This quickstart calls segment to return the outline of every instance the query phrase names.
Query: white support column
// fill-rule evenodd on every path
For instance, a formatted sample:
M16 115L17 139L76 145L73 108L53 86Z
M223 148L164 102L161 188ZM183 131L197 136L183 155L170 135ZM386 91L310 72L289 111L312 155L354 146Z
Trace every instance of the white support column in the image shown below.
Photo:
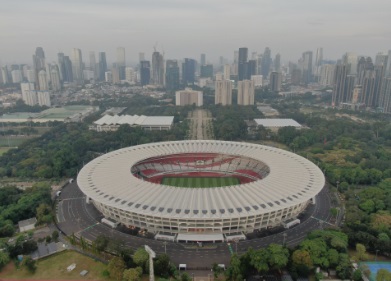
M149 280L152 281L154 281L154 273L153 262L153 258L157 257L156 256L155 252L149 247L150 246L145 245L145 250L148 252L149 256L149 265L150 269L149 267L150 276Z

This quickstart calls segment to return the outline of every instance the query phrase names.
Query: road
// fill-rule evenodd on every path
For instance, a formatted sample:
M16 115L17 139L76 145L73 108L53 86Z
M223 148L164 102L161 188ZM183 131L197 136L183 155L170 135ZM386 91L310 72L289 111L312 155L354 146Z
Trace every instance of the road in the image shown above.
M99 235L104 235L116 240L121 241L128 247L132 249L136 249L147 244L158 254L166 252L175 264L184 263L191 269L203 269L210 268L214 262L224 264L228 264L230 259L230 252L227 243L216 243L214 249L202 248L197 247L189 249L190 244L167 242L166 246L162 241L155 240L123 233L113 229L99 222L103 216L94 208L93 204L87 204L84 195L80 190L75 182L64 187L60 196L60 200L57 205L57 218L59 229L67 235L72 235L73 232L77 237L82 236L88 240L93 241ZM310 207L302 219L302 223L292 228L276 234L260 238L256 238L239 242L233 247L234 251L241 253L245 252L250 247L256 249L264 247L272 243L282 244L285 238L287 246L294 246L304 239L307 233L315 229L326 227L330 218L330 195L325 187L317 197L317 205Z
M203 140L209 139L213 139L214 138L212 121L211 113L209 111L202 109L197 109L189 113L189 115L188 119L190 119L190 134L189 132L190 139Z

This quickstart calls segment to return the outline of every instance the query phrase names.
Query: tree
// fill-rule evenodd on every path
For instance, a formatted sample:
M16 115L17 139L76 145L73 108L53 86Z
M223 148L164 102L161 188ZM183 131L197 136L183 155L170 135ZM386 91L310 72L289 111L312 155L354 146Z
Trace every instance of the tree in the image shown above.
M135 264L143 268L144 271L147 272L147 263L149 259L149 255L145 249L143 248L138 248L134 254L133 256L133 260Z
M269 253L269 257L268 262L271 268L278 270L280 270L285 267L288 263L289 259L289 253L288 249L281 245L275 244L270 244L267 249Z
M98 235L94 242L95 249L99 252L104 252L107 247L109 243L109 238L103 235Z
M308 251L306 250L300 250L300 249L294 251L291 258L294 265L303 265L310 269L311 267L312 269L313 265L311 257Z
M342 279L346 279L350 278L351 272L351 265L350 260L348 255L344 253L341 253L339 256L339 263L337 267L336 268L337 276Z
M0 251L0 269L6 265L10 261L10 257L9 256L6 252L2 251Z
M29 272L31 273L35 273L37 267L36 265L36 261L31 258L30 256L26 256L23 263L26 267Z
M362 271L359 269L358 269L354 271L352 275L352 279L355 281L361 281L363 277Z
M122 258L118 257L113 257L115 258L112 258L108 265L108 271L110 272L110 276L116 280L122 280L123 274L126 267L125 268L125 263Z
M135 267L137 268L132 268L128 269L123 272L123 280L126 281L140 281L142 276L142 273L143 271L141 267Z
M378 271L376 277L376 281L391 281L391 272L385 269L381 269L379 270Z
M250 262L253 267L260 273L265 273L269 271L269 263L268 265L269 257L270 257L269 252L265 249L258 249L260 250L253 251L253 253L251 257L251 261Z
M162 255L158 255L156 259L154 261L154 271L155 275L161 276L165 278L168 278L170 274L170 259L168 255L166 254L160 254Z
M52 239L53 241L58 242L59 234L60 233L56 230L55 229L52 233Z
M368 257L368 255L366 253L366 249L364 245L359 243L357 243L356 246L356 252L358 261L362 261L367 259Z
M25 254L29 254L33 252L38 249L37 243L36 241L31 239L32 240L28 240L22 243L24 244L22 244L23 252L21 253Z
M52 217L51 208L48 204L46 204L43 203L39 205L36 210L37 224L49 223L52 221Z
M226 275L226 279L229 281L239 281L243 280L243 277L241 273L241 265L239 257L238 258L237 254L233 254L231 258L230 264L227 269L225 273Z
M213 262L212 269L214 276L214 278L217 279L220 274L223 273L223 268L221 267L215 262L214 264Z

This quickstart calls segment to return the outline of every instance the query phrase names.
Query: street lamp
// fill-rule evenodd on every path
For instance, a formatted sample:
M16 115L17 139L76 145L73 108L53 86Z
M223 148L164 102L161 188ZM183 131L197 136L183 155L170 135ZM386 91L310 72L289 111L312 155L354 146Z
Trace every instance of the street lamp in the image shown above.
M336 185L337 189L337 192L339 192L339 183L341 182L337 181L336 182L337 187Z
M376 252L375 261L377 261L377 257L378 253L379 250L377 248Z
M167 253L166 249L167 243L166 241L165 241L163 242L165 253L166 255Z

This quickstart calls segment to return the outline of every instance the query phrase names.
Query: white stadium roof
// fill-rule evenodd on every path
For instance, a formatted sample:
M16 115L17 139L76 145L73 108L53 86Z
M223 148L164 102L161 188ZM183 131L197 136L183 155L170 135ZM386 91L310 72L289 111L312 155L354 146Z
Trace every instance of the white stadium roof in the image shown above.
M168 126L172 125L175 116L148 116L140 115L142 116L134 115L124 115L120 116L116 115L112 116L110 115L106 115L93 123L96 125L116 125L127 124L131 125L150 126Z
M205 219L213 219L230 218L267 213L296 205L309 200L318 194L324 186L325 180L323 173L315 164L296 154L276 148L247 143L231 142L208 140L185 141L153 143L125 148L108 153L93 160L83 167L78 176L77 181L80 188L86 195L95 201L127 211L147 215L172 218ZM182 153L216 153L243 156L249 157L262 162L269 166L270 172L264 179L240 185L208 188L188 188L168 186L156 184L135 177L131 172L131 167L143 160L153 157L164 155L180 154Z
M255 119L253 120L257 123L257 127L261 125L265 127L285 127L289 126L298 127L302 127L299 123L292 119Z

